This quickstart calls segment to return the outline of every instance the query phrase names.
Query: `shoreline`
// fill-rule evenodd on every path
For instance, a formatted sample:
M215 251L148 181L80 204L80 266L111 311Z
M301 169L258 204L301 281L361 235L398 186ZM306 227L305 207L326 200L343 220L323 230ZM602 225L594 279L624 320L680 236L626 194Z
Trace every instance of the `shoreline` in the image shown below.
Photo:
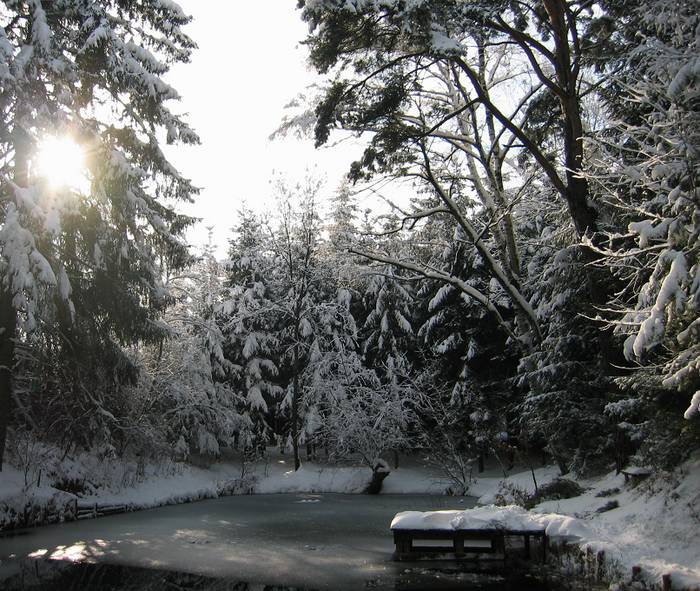
M597 478L576 480L584 492L572 498L544 500L531 508L531 512L560 514L576 521L578 539L571 539L567 552L575 554L585 569L615 573L609 581L645 580L648 587L663 589L664 576L670 576L674 589L700 589L700 545L693 534L699 526L688 513L687 505L697 498L700 487L700 458L687 463L678 471L672 484L665 483L667 474L633 485L625 482L622 474L610 473ZM360 494L372 474L367 468L306 463L296 474L284 463L270 459L241 477L240 465L221 463L206 469L188 466L173 474L156 476L119 491L108 491L79 498L68 493L57 494L75 505L122 505L125 513L238 495L307 494ZM505 480L496 467L477 478L468 492L481 505L511 503L520 495L535 492L530 469L510 473ZM409 463L391 472L380 495L437 495L451 498L445 493L449 483L421 465ZM557 478L558 470L551 465L535 469L535 475L540 488ZM599 557L602 553L607 565L591 567L592 557ZM0 536L21 535L20 528L2 530Z

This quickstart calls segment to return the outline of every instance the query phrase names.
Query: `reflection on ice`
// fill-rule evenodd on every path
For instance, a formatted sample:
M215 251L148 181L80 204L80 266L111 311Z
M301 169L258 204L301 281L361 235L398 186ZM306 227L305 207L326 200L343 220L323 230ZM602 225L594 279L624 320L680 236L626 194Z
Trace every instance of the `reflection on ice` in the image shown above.
M117 565L76 563L48 560L36 560L22 562L13 576L4 579L0 575L0 584L5 591L72 591L86 589L93 591L171 591L175 589L197 591L321 591L315 588L242 582L231 578L217 578L154 568L141 568ZM400 591L554 591L556 588L532 578L505 579L499 576L480 575L456 571L438 571L424 567L405 568L397 579L389 581L378 578L368 578L357 588Z
M50 556L52 559L67 560L75 562L85 558L85 554L86 544L81 542L70 546L59 546L52 552Z
M221 579L180 572L112 565L75 563L47 560L23 562L18 573L8 579L0 580L0 585L4 591L72 591L86 589L93 591L171 591L175 589L185 589L195 591L314 591L296 587L276 586L272 587L260 584L254 584L228 579Z

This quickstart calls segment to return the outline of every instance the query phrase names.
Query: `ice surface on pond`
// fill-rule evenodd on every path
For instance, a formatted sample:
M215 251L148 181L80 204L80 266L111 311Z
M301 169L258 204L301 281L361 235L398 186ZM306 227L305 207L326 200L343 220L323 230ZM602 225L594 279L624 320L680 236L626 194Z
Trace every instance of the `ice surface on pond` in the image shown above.
M22 535L0 538L0 582L3 578L3 572L31 555L53 558L184 571L201 575L276 585L326 589L363 589L367 581L386 582L391 589L396 576L406 567L391 560L394 546L389 527L392 516L401 509L432 510L469 506L471 500L452 497L420 495L308 495L282 494L231 497L28 530Z

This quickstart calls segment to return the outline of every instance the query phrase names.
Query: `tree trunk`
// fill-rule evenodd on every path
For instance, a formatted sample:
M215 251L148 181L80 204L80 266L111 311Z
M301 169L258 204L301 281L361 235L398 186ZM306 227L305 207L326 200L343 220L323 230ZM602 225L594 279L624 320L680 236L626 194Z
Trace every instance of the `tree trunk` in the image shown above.
M298 413L299 397L298 358L298 345L295 345L294 350L294 369L293 386L291 431L292 437L292 442L294 461L294 470L296 471L300 468L299 447L299 438Z
M13 292L10 275L0 277L0 471L2 471L5 450L12 409L12 392L13 372L18 315L13 303ZM22 125L21 119L25 110L20 106L16 115L12 133L15 150L14 169L14 182L21 187L26 187L28 183L28 171L30 140Z
M565 457L558 452L551 443L548 446L548 450L554 460L560 471L560 475L564 476L570 472L568 462Z
M12 303L12 297L10 291L4 286L0 286L0 473L2 470L7 437L7 432L10 420L12 405L12 372L14 361L14 354L17 318L17 313Z
M372 478L364 492L367 494L379 494L381 491L383 480L389 475L390 471L387 465L383 460L379 460L373 467Z
M544 5L550 20L555 44L556 66L557 79L563 94L559 96L564 122L564 145L567 185L566 198L569 211L579 236L590 236L597 231L596 217L598 212L588 204L589 190L587 180L581 176L583 161L583 129L580 104L577 92L577 73L573 67L566 12L566 3L562 0L544 0Z

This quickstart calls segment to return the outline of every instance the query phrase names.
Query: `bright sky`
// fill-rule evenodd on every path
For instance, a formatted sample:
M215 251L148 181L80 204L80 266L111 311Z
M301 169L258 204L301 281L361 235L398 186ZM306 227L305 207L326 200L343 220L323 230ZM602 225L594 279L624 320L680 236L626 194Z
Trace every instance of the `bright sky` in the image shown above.
M314 150L312 142L293 139L269 141L269 136L277 127L284 114L284 106L316 79L306 67L306 49L298 43L306 36L307 26L301 21L295 0L266 0L253 2L178 0L183 9L195 18L186 30L199 46L190 64L177 65L167 79L184 98L176 111L189 113L187 120L201 136L202 144L197 147L178 147L166 151L176 167L203 190L197 202L184 211L203 220L188 237L195 246L206 242L207 226L214 226L214 241L219 247L219 255L224 257L231 227L235 224L237 211L244 200L253 208L263 211L270 202L270 181L276 173L282 173L292 181L303 178L307 169L315 169L328 179L326 189L329 194L338 186L351 161L359 152L357 147Z

